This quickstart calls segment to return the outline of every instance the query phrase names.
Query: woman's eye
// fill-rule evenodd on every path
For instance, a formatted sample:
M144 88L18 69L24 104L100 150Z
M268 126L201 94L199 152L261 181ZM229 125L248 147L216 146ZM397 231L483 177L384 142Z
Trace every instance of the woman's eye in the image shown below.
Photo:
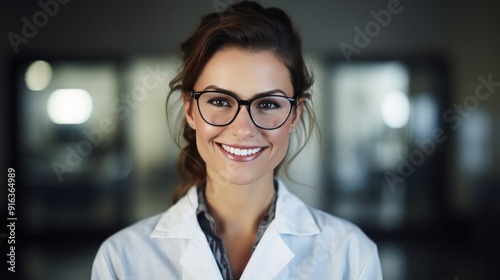
M272 101L263 101L258 104L257 108L262 109L269 109L267 110L275 109L279 109L280 107L281 106L277 103Z
M219 98L213 98L208 101L208 103L213 105L217 107L229 107L231 106L229 102L225 99Z

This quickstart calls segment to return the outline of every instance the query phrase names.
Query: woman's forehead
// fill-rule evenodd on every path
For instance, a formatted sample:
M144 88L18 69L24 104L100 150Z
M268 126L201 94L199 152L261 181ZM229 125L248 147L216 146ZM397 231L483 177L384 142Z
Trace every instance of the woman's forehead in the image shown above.
M286 93L287 96L293 96L293 89L288 70L284 64L277 58L275 54L269 51L253 52L248 51L237 48L228 48L219 51L209 60L203 69L195 84L195 90L202 90L212 85L237 93L242 98L248 98L256 94L278 89Z

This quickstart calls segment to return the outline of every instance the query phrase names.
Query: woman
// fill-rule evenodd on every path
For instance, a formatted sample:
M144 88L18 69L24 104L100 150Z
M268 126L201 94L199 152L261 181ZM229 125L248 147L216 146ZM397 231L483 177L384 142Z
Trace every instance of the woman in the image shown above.
M265 9L257 3L244 1L231 6L224 13L206 15L196 31L182 46L184 64L179 75L170 83L171 89L169 97L180 92L183 102L183 135L187 144L183 149L178 161L181 181L174 195L174 205L164 213L140 222L116 234L103 243L95 259L92 275L94 279L381 279L380 265L376 246L355 225L307 206L287 190L284 184L274 177L288 150L289 139L298 126L308 139L314 121L308 93L313 81L302 59L300 38L287 15L281 9L273 8Z

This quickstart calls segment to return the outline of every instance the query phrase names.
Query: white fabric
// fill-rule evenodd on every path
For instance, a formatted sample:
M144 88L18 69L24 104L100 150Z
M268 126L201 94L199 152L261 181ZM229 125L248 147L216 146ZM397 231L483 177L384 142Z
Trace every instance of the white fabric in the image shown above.
M251 280L281 279L285 280L302 279L366 279L375 280L382 279L381 269L376 245L356 226L351 223L307 206L287 190L280 180L279 185L275 219L270 224L252 255L240 279ZM193 186L184 197L164 213L139 222L113 235L102 244L93 263L92 280L125 279L204 279L213 279L222 280L221 276L204 234L198 224L196 214L198 200L196 190Z

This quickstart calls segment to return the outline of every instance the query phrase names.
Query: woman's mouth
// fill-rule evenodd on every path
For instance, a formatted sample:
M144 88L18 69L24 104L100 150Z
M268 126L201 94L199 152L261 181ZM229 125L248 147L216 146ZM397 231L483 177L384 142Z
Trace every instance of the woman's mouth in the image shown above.
M223 144L218 144L218 145L227 157L231 159L231 160L242 161L250 161L258 157L262 152L265 148L263 147L252 147L246 148L240 147L236 147Z

